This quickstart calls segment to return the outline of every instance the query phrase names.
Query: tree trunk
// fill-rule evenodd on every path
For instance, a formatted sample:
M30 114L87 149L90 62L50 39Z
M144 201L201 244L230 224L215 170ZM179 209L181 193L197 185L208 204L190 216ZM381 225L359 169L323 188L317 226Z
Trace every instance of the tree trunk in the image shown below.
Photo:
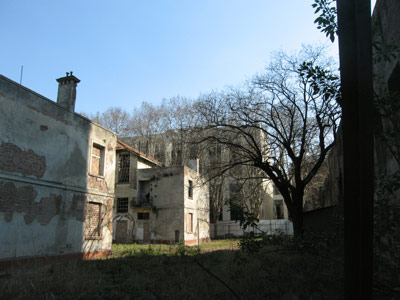
M292 217L293 227L294 232L294 236L299 236L303 235L304 230L303 225L303 215L301 211L300 213L296 213L296 215Z
M218 228L217 221L215 221L214 224L214 239L217 239L218 237Z
M297 198L289 201L284 200L289 212L289 219L292 221L294 234L295 236L299 236L303 235L304 230L303 225L303 211L302 207L303 203L303 193L301 193L297 195L296 194Z

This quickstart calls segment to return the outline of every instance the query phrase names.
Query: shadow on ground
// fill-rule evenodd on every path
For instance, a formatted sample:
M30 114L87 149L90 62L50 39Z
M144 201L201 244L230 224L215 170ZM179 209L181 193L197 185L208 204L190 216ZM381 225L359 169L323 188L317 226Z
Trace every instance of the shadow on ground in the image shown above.
M273 249L266 249L254 254L246 254L239 250L223 250L194 255L147 255L147 254L93 261L70 261L43 265L35 263L16 266L3 272L0 278L0 299L257 299L341 299L343 274L342 266L310 254L290 251L277 251Z

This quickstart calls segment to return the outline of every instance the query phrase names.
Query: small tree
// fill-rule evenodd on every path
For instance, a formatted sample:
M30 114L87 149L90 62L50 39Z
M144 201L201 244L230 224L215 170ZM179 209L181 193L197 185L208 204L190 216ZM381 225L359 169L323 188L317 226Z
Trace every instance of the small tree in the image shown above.
M223 174L238 165L249 166L261 169L264 175L272 180L282 195L289 212L289 216L293 222L295 236L303 232L303 198L306 187L317 172L334 143L341 111L337 101L339 84L338 79L322 55L322 49L304 48L297 56L290 56L282 52L276 54L271 64L266 68L265 73L256 76L249 84L247 89L233 90L227 93L214 93L201 98L196 106L207 126L208 130L203 131L202 143L217 142L229 148L232 154L232 159L218 170Z

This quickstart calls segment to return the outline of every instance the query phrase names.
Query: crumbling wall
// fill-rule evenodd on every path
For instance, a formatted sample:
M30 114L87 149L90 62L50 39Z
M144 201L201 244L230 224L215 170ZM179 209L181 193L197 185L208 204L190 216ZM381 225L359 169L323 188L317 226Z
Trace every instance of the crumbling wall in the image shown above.
M66 110L50 100L0 75L0 260L28 257L80 253L90 251L111 251L112 212L114 192L116 134L93 123L78 114ZM85 239L84 232L87 221L87 205L91 201L102 206L102 239L92 240ZM92 143L104 145L104 174L95 177L89 172Z

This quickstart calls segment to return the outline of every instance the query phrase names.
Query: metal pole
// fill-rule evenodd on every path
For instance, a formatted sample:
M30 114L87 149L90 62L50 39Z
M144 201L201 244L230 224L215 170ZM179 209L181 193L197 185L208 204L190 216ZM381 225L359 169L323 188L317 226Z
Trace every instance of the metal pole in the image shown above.
M23 65L21 65L20 79L20 86L22 83L23 69Z
M373 207L374 165L373 156L374 152L372 90L372 61L370 0L337 0L341 84L342 92L343 114L342 120L343 130L344 196L344 220L345 230L344 234L345 270L345 299L361 299L365 300L372 299L372 269L373 247L372 243L373 225Z

